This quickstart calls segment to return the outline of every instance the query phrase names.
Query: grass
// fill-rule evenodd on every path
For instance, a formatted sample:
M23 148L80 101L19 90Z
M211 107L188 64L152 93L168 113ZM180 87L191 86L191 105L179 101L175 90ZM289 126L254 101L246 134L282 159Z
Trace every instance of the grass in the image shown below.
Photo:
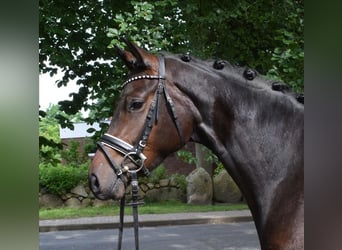
M184 203L173 201L166 201L168 202L150 203L146 203L138 208L139 214L159 214L172 213L195 212L224 211L237 210L248 209L247 205L242 203L240 204L227 204L205 205L192 205ZM108 216L119 215L119 205L115 205L111 206L96 207L78 208L67 208L45 209L39 209L39 219L57 219L72 218L87 217L104 216ZM132 207L125 207L125 214L132 214Z

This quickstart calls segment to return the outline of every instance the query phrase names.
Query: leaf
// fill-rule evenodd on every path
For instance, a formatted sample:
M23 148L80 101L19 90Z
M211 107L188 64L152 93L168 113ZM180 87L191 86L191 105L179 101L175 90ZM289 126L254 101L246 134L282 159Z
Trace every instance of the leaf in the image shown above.
M144 16L144 19L148 21L151 21L153 17L151 14L148 14Z
M96 132L96 129L92 128L88 128L86 131L91 134L92 133Z
M115 16L115 20L118 22L123 22L124 20L124 18L122 14L120 13L121 14L116 14Z
M110 37L114 37L119 35L119 31L115 28L109 28L108 31L107 36Z
M46 116L46 112L42 110L39 110L39 116L41 117L45 117Z

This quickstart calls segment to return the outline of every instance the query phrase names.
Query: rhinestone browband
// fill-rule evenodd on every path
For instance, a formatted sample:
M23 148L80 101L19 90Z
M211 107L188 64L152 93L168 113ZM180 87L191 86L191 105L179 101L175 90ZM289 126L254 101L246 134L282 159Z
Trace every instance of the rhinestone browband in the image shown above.
M151 75L139 75L141 76L136 76L129 79L122 84L122 88L123 88L129 83L133 81L139 80L142 79L165 79L165 78L161 76Z

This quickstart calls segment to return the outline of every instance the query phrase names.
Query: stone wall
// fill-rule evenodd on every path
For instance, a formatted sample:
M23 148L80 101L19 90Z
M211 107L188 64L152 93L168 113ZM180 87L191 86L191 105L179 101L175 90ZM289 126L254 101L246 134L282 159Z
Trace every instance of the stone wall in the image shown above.
M103 201L96 199L92 193L87 185L79 185L67 193L62 195L56 195L48 193L45 188L41 188L39 192L39 206L45 208L72 207L80 207L99 206L110 205L118 202L113 200ZM176 183L174 179L163 179L156 183L139 183L139 199L147 201L157 201L176 200L186 202L186 194L181 190L180 186ZM126 200L128 203L131 199L131 186L129 186L126 191Z
M139 182L139 200L144 200L147 202L154 202L170 200L175 200L192 204L211 204L216 202L223 203L232 203L241 202L243 199L241 192L235 183L226 171L222 171L212 179L210 177L208 173L202 168L197 168L186 177L187 183L186 191L181 188L174 178L166 179L162 179L157 183L146 183L142 181ZM118 201L108 200L110 201L102 201L95 198L87 185L79 185L71 190L67 193L59 196L47 193L46 189L41 188L39 194L39 203L40 207L48 208L65 207L81 207L110 205L114 203L118 204ZM126 191L126 200L128 203L131 199L131 186L129 186Z

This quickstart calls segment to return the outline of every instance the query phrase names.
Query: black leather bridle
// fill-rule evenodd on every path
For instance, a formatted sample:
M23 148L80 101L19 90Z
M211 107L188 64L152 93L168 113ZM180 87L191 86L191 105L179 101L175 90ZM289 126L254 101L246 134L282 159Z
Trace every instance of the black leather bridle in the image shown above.
M137 250L139 249L138 224L138 215L137 206L144 203L137 201L138 197L138 187L137 174L141 169L147 177L150 173L144 164L146 157L143 153L153 126L158 122L159 114L159 107L160 99L162 95L165 97L167 107L177 130L180 140L180 144L184 145L184 137L175 110L174 104L166 88L165 81L165 64L163 55L158 55L158 76L154 75L141 75L133 77L123 83L123 88L128 84L135 81L144 79L151 80L158 80L158 84L146 118L144 126L140 137L135 146L132 145L116 137L105 133L97 144L100 150L102 151L114 172L122 181L126 186L124 174L129 172L131 176L132 194L132 203L128 204L133 206L134 231L135 233L135 245ZM125 196L124 195L120 202L120 221L119 230L118 249L121 249L125 200ZM124 156L120 164L117 164L108 151L109 150L115 150ZM126 160L130 160L135 165L135 169L130 169L126 164Z

